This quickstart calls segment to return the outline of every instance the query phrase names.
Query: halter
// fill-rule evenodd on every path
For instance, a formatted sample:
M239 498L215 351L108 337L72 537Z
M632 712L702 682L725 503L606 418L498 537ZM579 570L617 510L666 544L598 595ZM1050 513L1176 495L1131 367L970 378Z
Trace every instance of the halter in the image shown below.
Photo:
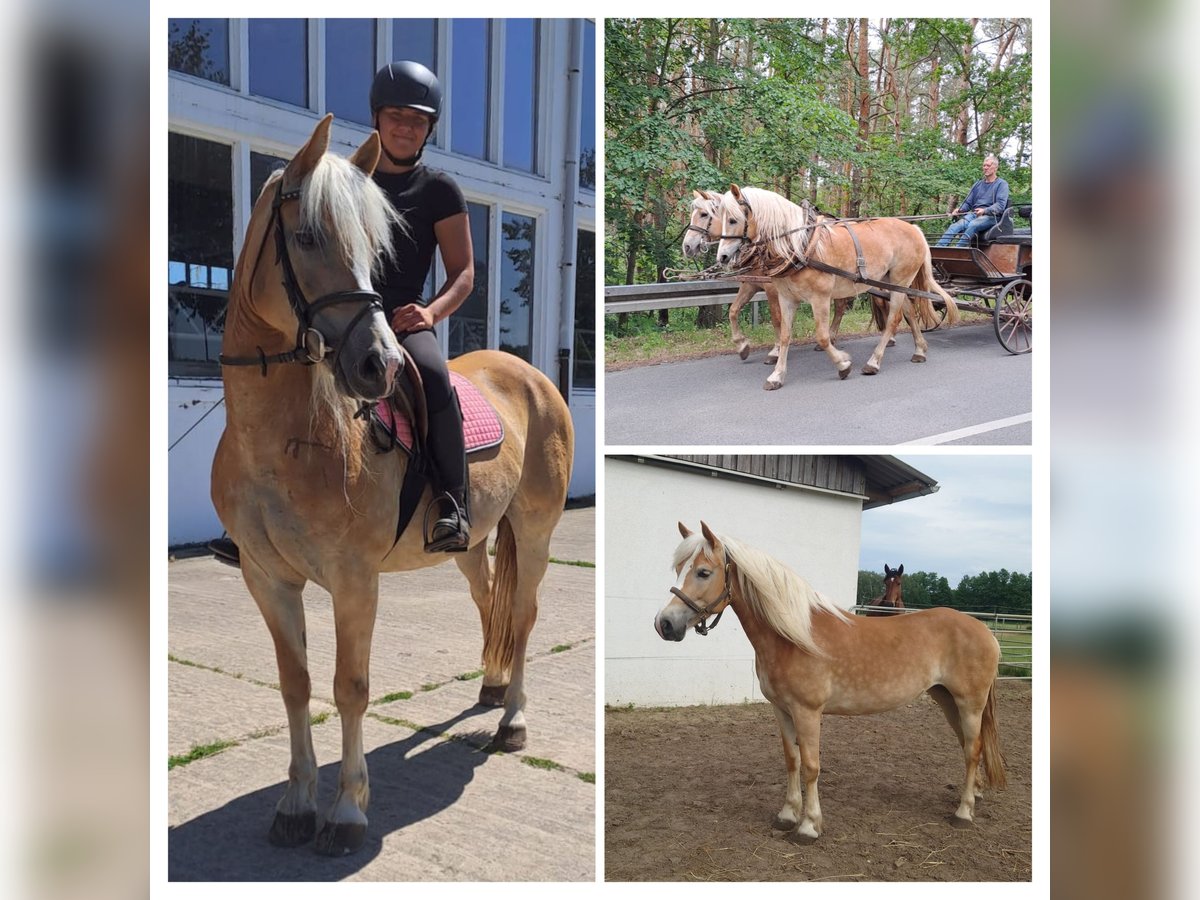
M265 378L269 364L299 362L305 365L313 365L322 361L333 351L332 364L335 368L346 337L350 335L366 316L376 310L383 311L382 296L375 291L355 290L332 292L310 302L299 285L289 254L280 211L284 202L300 199L301 193L300 187L284 192L281 178L272 205L271 216L250 275L252 285L272 228L275 232L277 257L276 264L282 266L282 280L291 308L298 321L296 346L294 350L268 356L258 347L258 356L242 357L219 356L220 364L227 366L259 365ZM314 325L315 316L328 306L361 301L362 306L345 329L338 344L330 340Z
M708 634L710 630L714 629L720 620L725 609L719 611L710 625L704 621L710 614L711 609L731 596L729 574L730 564L727 559L724 569L725 581L725 588L719 596L705 607L702 607L695 601L678 588L672 587L669 591L680 599L693 611L701 616L700 620L695 624L694 628L697 633L703 636Z

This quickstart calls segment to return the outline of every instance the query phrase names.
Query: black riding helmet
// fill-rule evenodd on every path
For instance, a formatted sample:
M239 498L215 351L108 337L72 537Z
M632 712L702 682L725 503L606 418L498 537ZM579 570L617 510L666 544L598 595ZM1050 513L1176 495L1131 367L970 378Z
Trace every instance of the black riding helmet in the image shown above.
M414 109L432 116L427 140L440 116L442 104L442 90L436 75L422 64L407 59L390 63L379 70L374 79L370 93L370 104L372 115L378 126L377 115L380 109L390 107ZM384 151L396 165L412 165L419 159L425 144L411 159L401 160Z

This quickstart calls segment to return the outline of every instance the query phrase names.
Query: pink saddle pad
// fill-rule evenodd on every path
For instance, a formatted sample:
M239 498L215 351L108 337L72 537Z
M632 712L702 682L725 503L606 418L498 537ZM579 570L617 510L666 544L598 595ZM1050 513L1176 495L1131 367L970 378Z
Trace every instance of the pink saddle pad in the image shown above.
M457 392L463 416L464 441L467 453L494 447L502 441L504 436L503 426L495 410L473 383L459 373L450 371L451 381ZM412 424L407 415L401 412L394 412L391 404L385 399L377 404L376 411L380 419L393 433L397 442L407 451L411 451L413 443Z

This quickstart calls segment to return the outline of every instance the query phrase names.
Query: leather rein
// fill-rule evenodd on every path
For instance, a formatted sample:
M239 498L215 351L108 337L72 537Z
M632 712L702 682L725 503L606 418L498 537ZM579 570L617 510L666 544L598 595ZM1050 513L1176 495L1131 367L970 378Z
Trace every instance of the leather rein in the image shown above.
M730 597L730 564L727 560L724 568L725 582L725 587L722 593L708 605L703 607L677 587L671 587L670 592L676 596L695 613L699 614L701 618L694 626L694 630L702 636L707 635L719 622L727 606L719 611L716 616L710 624L705 621L711 613L712 609Z
M280 178L272 205L271 215L250 276L250 285L254 280L269 237L274 230L277 257L276 264L282 266L282 282L298 324L296 347L290 351L268 355L258 346L258 356L238 357L220 354L219 363L225 366L260 366L265 378L269 364L298 362L304 365L313 365L322 361L333 351L332 364L335 368L345 338L374 310L383 311L382 296L376 291L356 290L332 292L310 302L300 286L290 259L280 211L283 203L301 198L300 187L285 192ZM315 316L327 307L360 301L362 305L336 343L328 339L315 324Z

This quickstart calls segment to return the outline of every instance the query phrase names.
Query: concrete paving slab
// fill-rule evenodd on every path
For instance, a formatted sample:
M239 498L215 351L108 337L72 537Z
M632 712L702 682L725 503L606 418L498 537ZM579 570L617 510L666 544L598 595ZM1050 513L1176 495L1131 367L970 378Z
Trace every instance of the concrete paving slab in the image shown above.
M287 736L272 736L237 747L173 771L168 836L170 880L321 881L529 880L594 881L595 788L569 773L536 769L511 756L483 754L461 741L445 740L367 718L363 726L371 784L371 806L367 845L345 860L317 856L310 847L280 849L265 840L288 761ZM319 761L335 760L340 752L340 730L335 720L314 728L314 744ZM321 766L320 807L330 803L336 788L337 763Z
M494 731L501 711L474 707L480 681L454 678L478 670L482 639L478 614L456 565L383 576L372 654L371 697L412 690L415 699L372 707L372 714L392 716L403 723L369 718L363 727L372 787L368 846L348 860L325 860L306 848L279 851L264 838L286 777L289 749L271 639L239 572L204 557L173 561L169 568L169 686L168 745L173 755L219 740L238 740L238 746L175 768L168 774L170 878L210 880L594 880L595 787L578 776L595 771L595 569L552 563L539 593L539 618L531 637L527 678L529 746L523 754L487 754L479 751ZM314 714L331 709L335 649L331 598L311 585L304 594ZM589 559L594 556L594 509L568 511L556 535L556 559ZM322 805L332 801L341 749L341 720L335 715L313 729L322 778ZM548 770L528 764L547 759L565 768Z

